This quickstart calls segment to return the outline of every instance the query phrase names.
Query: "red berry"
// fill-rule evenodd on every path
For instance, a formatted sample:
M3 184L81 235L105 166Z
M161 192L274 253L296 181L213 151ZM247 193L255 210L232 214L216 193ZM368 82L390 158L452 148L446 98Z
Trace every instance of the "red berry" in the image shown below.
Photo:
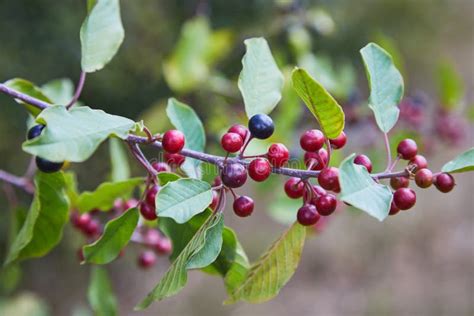
M415 157L417 153L417 145L415 141L411 139L404 139L398 144L397 151L399 155L400 155L402 159L409 160Z
M148 229L143 235L143 243L147 246L154 248L162 238L161 234L155 229Z
M240 217L246 217L251 215L253 211L254 207L254 202L250 197L246 196L241 196L234 200L233 205L233 209L235 214Z
M155 253L152 251L144 251L139 255L138 260L138 265L142 268L149 268L153 266L156 262L156 258L157 260Z
M420 169L426 168L429 166L425 157L421 155L416 155L412 158L411 158L408 165L412 165L416 168L412 171L416 171Z
M142 216L146 219L151 221L157 219L156 211L155 206L154 204L150 204L145 202L142 202L140 205L140 212Z
M101 226L99 221L94 219L93 219L82 229L84 233L85 234L89 237L94 237L98 236L101 232Z
M124 211L128 210L129 209L137 206L138 205L138 201L136 199L132 198L128 200L123 204Z
M431 170L424 168L418 170L415 175L415 183L421 188L427 188L431 186L433 181L433 175L431 171Z
M327 194L326 190L324 190L321 186L315 185L312 186L313 192L316 196L316 197L323 196Z
M297 218L298 222L302 225L307 226L313 225L317 223L320 217L320 216L315 206L310 204L306 204L299 209L297 213Z
M303 196L304 190L304 184L301 180L300 178L299 178L294 177L290 178L285 182L284 189L288 197L295 199L301 198Z
M307 168L312 168L309 170L321 170L326 167L328 160L328 154L326 149L322 148L316 153L310 152L306 152L304 156L304 161Z
M222 178L221 180L220 176L216 176L213 181L213 182L212 186L217 187L217 186L221 186L222 184Z
M324 144L325 140L324 134L319 130L315 129L313 129L305 132L304 132L300 138L300 144L303 150L310 152L314 152L322 148Z
M333 149L338 149L342 148L346 144L347 140L346 134L344 132L340 132L342 133L337 137L334 139L329 139L331 145Z
M257 158L253 160L249 163L248 170L249 175L254 181L261 182L265 180L270 176L271 172L271 166L268 160L264 158Z
M416 195L415 191L409 188L401 188L396 190L394 194L393 201L395 204L395 206L402 210L407 210L414 206L416 202Z
M177 153L183 149L185 143L185 139L184 135L181 131L175 130L170 130L164 133L162 140L162 145L164 150L169 153Z
M393 215L392 216L398 213L400 210L395 204L392 200L390 208L389 215Z
M179 154L174 154L165 152L167 153L164 154L164 158L169 165L177 167L181 166L184 162L185 161L185 157Z
M331 194L327 194L319 197L316 199L315 204L317 210L320 215L324 216L328 216L332 214L335 210L337 206L337 201L335 196Z
M361 154L362 155L357 155L354 159L354 164L356 164L364 166L368 171L370 174L372 171L372 164L370 159L365 155Z
M92 219L89 213L79 214L77 212L73 212L71 216L71 220L74 226L79 229L82 229L86 227Z
M339 171L337 168L333 167L328 167L330 168L323 169L318 176L318 181L320 186L327 190L335 191L339 191L340 189L338 175L339 177Z
M170 239L166 237L162 237L158 242L155 247L155 250L160 254L170 254L172 250L172 243Z
M225 134L224 134L221 139L221 145L224 150L231 153L234 153L238 151L242 148L244 141L240 135L236 133L229 132Z
M210 209L215 210L216 210L217 205L219 200L219 195L217 191L216 190L212 190L212 200L209 206Z
M221 176L223 184L231 188L235 188L240 187L246 182L247 178L247 173L245 167L241 163L235 162L231 162L226 164L223 168Z
M288 161L289 157L289 152L285 145L284 145L280 143L275 143L277 144L272 144L269 148L267 154L267 156L271 164L276 167L281 167Z
M434 184L438 190L444 193L448 193L449 192L453 189L455 185L455 181L453 177L450 174L446 173L439 173L434 179Z
M245 126L239 124L235 124L229 128L228 132L239 134L244 141L245 141L249 131L248 130Z
M390 179L390 184L392 188L396 190L400 188L405 188L409 186L409 179L406 177L395 177Z
M148 189L148 191L146 195L146 202L151 205L155 205L155 202L156 196L159 191L159 186L155 185L152 186L152 187Z
M153 161L152 166L157 172L170 172L171 170L170 166L167 163L163 162L154 162Z

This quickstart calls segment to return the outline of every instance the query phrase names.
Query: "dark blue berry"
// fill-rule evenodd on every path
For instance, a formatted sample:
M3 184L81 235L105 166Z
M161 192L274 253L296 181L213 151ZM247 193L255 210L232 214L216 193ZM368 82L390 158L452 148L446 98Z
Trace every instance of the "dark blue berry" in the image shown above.
M268 115L262 114L256 114L250 118L248 126L252 136L259 139L266 139L268 138L273 134L274 130L274 125L272 120Z
M58 163L47 160L40 157L36 157L36 164L38 169L43 172L48 173L53 173L59 171L62 167L64 163L65 162L60 162Z
M30 140L35 138L39 136L44 128L46 126L39 124L34 126L29 129L27 135L27 139Z

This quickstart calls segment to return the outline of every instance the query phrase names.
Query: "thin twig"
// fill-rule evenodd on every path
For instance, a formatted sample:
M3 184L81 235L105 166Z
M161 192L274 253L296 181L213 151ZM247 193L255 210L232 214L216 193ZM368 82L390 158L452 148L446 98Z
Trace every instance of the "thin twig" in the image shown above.
M86 77L86 73L85 71L81 71L80 77L77 85L76 90L73 97L66 107L68 109L70 109L78 100L82 92L84 85Z
M390 144L389 140L388 135L387 133L384 133L384 140L387 157L387 166L385 170L388 171L389 171L392 164L392 160L391 153Z
M33 184L30 180L23 177L19 177L7 172L3 170L0 170L0 180L5 181L3 182L9 183L24 190L28 193L32 193L34 192L34 188Z

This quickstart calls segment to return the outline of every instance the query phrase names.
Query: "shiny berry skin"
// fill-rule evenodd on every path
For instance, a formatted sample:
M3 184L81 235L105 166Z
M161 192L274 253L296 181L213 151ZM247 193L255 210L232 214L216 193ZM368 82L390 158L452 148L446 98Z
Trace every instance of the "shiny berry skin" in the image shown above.
M339 171L337 168L333 167L328 167L330 168L323 169L318 176L318 182L321 187L327 190L335 191L339 191L340 189L338 175L339 177Z
M170 130L166 132L165 132L162 139L162 144L163 148L166 152L174 154L177 153L183 149L185 142L185 138L184 134L180 131L176 130Z
M212 190L212 200L209 206L210 209L215 210L218 204L219 199L219 195L217 191L216 190Z
M345 133L344 132L340 132L342 133L337 137L334 139L329 139L330 143L332 148L337 149L344 147L347 141L347 138Z
M142 268L146 269L151 267L154 265L155 265L157 258L154 252L149 250L148 250L140 253L138 259L138 265Z
M27 135L27 139L30 140L35 138L39 136L40 136L41 133L45 126L46 125L37 124L39 125L35 125L28 130Z
M327 191L320 186L316 185L313 185L312 187L313 193L317 196L315 197L323 196L327 194Z
M315 206L310 204L306 204L299 209L297 213L297 219L300 224L306 226L310 226L316 224L320 218L320 216Z
M237 188L242 186L246 182L247 178L247 172L245 168L242 164L236 162L232 162L226 164L223 168L221 176L222 181L225 186L232 188Z
M415 157L417 153L417 145L415 141L411 139L404 139L399 143L397 147L397 151L401 158L407 160L409 160Z
M100 234L101 232L101 225L99 221L94 219L91 219L87 225L82 228L82 231L89 237L94 237Z
M320 215L324 216L328 216L332 214L335 210L337 206L337 202L336 197L332 194L328 194L319 197L316 199L315 204L317 210Z
M166 153L164 154L164 158L169 165L177 167L181 166L184 162L186 157L179 154Z
M239 134L244 141L245 141L249 132L249 130L244 126L239 124L235 124L229 128L228 132L233 133Z
M273 133L274 131L274 124L272 120L268 115L264 114L256 114L250 118L248 125L251 135L256 138L261 139L266 139L270 137Z
M453 177L450 174L446 173L440 173L435 177L433 182L434 182L435 187L441 192L446 193L450 192L454 187L455 185L455 181Z
M144 202L140 204L140 212L143 217L144 218L151 221L157 219L156 210L154 204L151 204Z
M361 155L357 155L354 159L354 164L356 164L364 166L370 174L372 171L372 165L371 161L366 155L360 154Z
M212 186L217 187L217 186L221 186L222 184L222 180L220 176L216 176L213 181Z
M408 165L412 165L415 166L414 172L420 169L426 168L428 167L428 163L425 157L421 155L416 155L412 158L411 158L408 164Z
M171 240L166 237L162 237L158 242L155 247L155 250L160 254L170 254L172 251L172 244Z
M265 180L270 176L272 168L268 160L264 158L257 158L253 160L250 163L248 167L248 171L249 175L254 181L261 182Z
M132 198L128 200L123 204L123 210L125 211L129 209L137 206L138 202L136 199Z
M409 179L405 177L395 177L390 179L390 184L392 188L396 190L400 188L405 188L409 186Z
M250 197L246 196L241 196L234 200L233 205L233 209L235 214L240 217L246 217L251 215L253 211L254 207L254 202Z
M289 157L289 152L285 145L284 145L280 143L275 143L277 144L272 144L269 148L267 154L267 156L271 164L275 167L281 167L288 161Z
M427 188L431 186L433 182L433 176L432 171L426 168L424 168L418 170L415 175L415 183L421 188Z
M155 185L152 186L152 187L148 189L146 196L146 202L151 205L155 205L155 202L156 196L159 191L159 186Z
M389 212L389 215L393 216L393 215L397 214L400 210L395 204L392 200Z
M311 167L310 171L311 170L320 170L324 169L328 161L328 154L326 150L327 149L321 148L317 153L311 152L306 152L304 156L304 161L307 168Z
M45 173L53 173L59 171L63 166L64 162L58 162L60 163L52 162L50 161L37 156L35 159L36 165L39 170Z
M300 140L300 145L302 149L308 152L315 152L322 148L324 144L325 140L324 134L319 130L315 129L313 129L305 132L301 135Z
M285 182L284 189L287 196L293 199L297 199L302 197L304 193L304 184L301 180L300 178L299 178L294 177L290 178Z
M151 164L154 169L158 172L170 172L171 170L170 166L167 163L163 162L154 162Z
M71 220L73 225L77 228L82 230L83 229L87 226L92 219L89 213L77 214L79 213L74 212L71 216Z
M230 132L223 135L221 139L221 145L224 150L231 153L234 153L238 151L242 148L244 141L242 138L239 134Z
M416 195L415 191L409 188L401 188L396 190L393 197L393 201L396 207L397 207L401 210L407 210L414 206L416 202Z

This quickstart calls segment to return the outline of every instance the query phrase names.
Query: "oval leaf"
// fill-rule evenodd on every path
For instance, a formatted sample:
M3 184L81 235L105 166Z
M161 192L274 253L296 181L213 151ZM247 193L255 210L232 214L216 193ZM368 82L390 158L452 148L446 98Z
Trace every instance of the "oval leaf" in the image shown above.
M112 287L106 271L104 268L98 267L94 267L91 272L91 276L90 283L87 294L88 300L96 316L112 316L117 315L117 301L112 291Z
M48 103L52 103L50 99L41 91L41 89L36 86L31 82L24 79L19 78L15 78L5 82L5 85L10 88L27 95ZM20 100L15 99L16 102L23 105L29 113L36 117L42 110L34 106L28 104Z
M246 48L246 52L242 60L243 68L239 76L238 85L244 100L246 113L249 118L256 114L260 113L269 114L275 107L281 98L281 92L284 82L284 78L273 57L268 44L264 38L251 38L244 41Z
M81 62L82 70L89 73L102 69L114 56L117 52L123 41L124 37L124 30L122 24L120 13L120 7L119 0L97 0L93 5L82 25L80 32L81 46L82 50L81 53L82 57Z
M223 303L227 304L231 304L241 300L253 303L258 303L266 301L277 295L282 287L287 283L294 273L299 263L304 244L306 233L306 228L298 223L294 223L280 238L276 240L268 250L262 255L258 261L253 264L242 283L231 293L229 299Z
M63 105L67 105L73 97L74 93L74 83L69 79L65 78L63 79L57 79L50 81L45 84L41 86L41 90L54 104Z
M108 222L105 226L103 234L98 240L93 243L83 247L84 263L102 264L106 264L114 260L119 255L121 250L127 245L138 223L139 215L137 208L131 208L118 217Z
M354 153L342 162L339 169L340 171L339 179L341 187L341 200L365 212L381 221L383 221L388 215L393 196L393 195L389 187L375 182L369 174L366 168L362 166L354 164L353 162L355 155Z
M130 178L130 169L127 152L124 147L122 142L118 139L112 137L109 141L109 150L111 165L111 180L114 182L122 181L126 180Z
M122 117L108 114L101 110L94 110L86 106L80 107L74 107L68 112L64 106L51 106L41 112L36 121L47 126L39 137L23 143L23 150L33 155L39 156L54 162L68 161L75 162L81 162L87 160L95 151L100 144L111 135L117 136L122 139L126 139L130 132L135 126L135 122L129 119Z
M400 73L395 66L391 56L381 47L374 43L370 43L360 50L365 65L370 88L369 107L373 110L378 126L384 133L388 133L397 122L399 115L399 110L398 105L403 95L404 87L403 79Z
M208 207L212 200L211 186L206 182L194 179L186 179L180 179L165 185L159 192L156 198L156 212L159 217L169 217L174 219L178 223L185 223L195 215L204 211Z
M444 172L455 173L465 172L474 170L474 148L472 148L461 154L451 161L447 163L442 167L442 171Z
M344 128L344 113L341 107L337 102L326 90L321 84L314 79L303 69L299 68L294 68L292 75L293 86L297 93L307 106L308 108L318 121L323 132L329 139L337 138Z

